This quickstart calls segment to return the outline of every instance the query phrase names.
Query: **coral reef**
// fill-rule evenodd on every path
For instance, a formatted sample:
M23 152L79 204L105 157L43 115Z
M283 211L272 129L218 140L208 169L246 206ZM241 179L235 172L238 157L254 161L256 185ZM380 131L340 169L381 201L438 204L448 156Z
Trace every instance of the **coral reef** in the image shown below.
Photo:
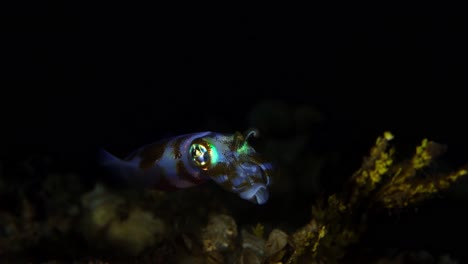
M442 145L424 139L416 149L412 158L398 162L394 159L395 148L388 148L389 142L394 138L390 132L385 132L383 136L377 138L375 146L371 150L369 156L365 158L360 169L354 173L346 190L341 194L334 194L328 197L327 201L320 201L313 206L312 221L292 235L295 249L286 263L294 263L305 255L311 263L339 263L345 255L348 247L359 241L359 237L366 229L366 216L369 210L381 208L403 208L429 198L433 194L449 187L449 185L468 173L464 167L452 172L422 177L417 173L445 150Z
M306 148L304 144L313 140L307 135L310 127L300 125L303 121L296 124L284 124L276 130L268 127L270 123L263 123L263 129L279 135L292 127L303 138L283 137L284 144L293 148L287 151L278 149L278 138L266 135L267 143L262 146L268 155L275 156L287 170L300 164L288 174L281 174L273 188L272 207L268 204L263 207L248 205L208 184L196 188L173 192L128 190L109 187L98 179L84 180L85 176L73 170L64 170L48 158L33 157L22 162L0 162L0 193L2 206L0 210L0 258L2 262L83 263L311 263L457 263L456 257L444 253L404 250L389 255L365 254L367 249L360 245L375 212L403 210L419 204L448 188L467 174L467 167L450 170L429 169L433 163L447 148L443 145L424 138L409 157L400 156L393 145L394 135L387 131L379 137L359 168L348 179L341 190L328 193L319 188L313 192L316 199L306 201L310 219L301 218L302 224L297 226L283 206L275 206L274 202L286 204L294 200L286 198L294 192L306 191L307 187L299 187L297 181L307 186L317 184L322 160L311 153L299 158ZM282 110L284 120L321 120L311 108ZM299 180L308 176L314 179L310 182ZM267 217L256 217L260 212L265 213ZM308 169L305 164L313 164L314 169Z
M91 192L85 193L82 197L83 217L83 233L91 244L96 241L100 242L94 246L98 247L104 241L132 255L139 255L144 249L154 245L162 240L166 235L166 229L165 224L161 219L154 216L150 211L134 206L127 208L124 207L125 200L121 197L108 191L102 184L97 184Z

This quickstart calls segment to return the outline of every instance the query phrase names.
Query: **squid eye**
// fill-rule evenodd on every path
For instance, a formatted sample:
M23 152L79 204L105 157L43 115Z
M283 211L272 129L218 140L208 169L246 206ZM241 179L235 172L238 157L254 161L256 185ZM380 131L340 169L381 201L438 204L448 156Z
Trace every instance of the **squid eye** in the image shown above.
M210 152L204 145L195 143L191 145L189 151L191 160L193 161L195 165L202 168L202 169L206 169L210 164L211 159L210 154Z

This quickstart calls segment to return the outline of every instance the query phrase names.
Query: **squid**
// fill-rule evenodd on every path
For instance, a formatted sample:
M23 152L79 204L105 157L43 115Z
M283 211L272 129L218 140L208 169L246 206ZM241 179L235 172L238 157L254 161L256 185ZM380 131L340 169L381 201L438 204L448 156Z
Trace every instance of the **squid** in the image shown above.
M243 134L239 132L232 134L219 133L207 131L182 135L164 139L144 146L131 153L126 158L120 159L101 148L99 157L100 165L112 174L130 184L163 190L174 190L192 187L211 180L225 190L236 194L243 199L259 205L265 204L269 198L269 189L273 167L271 163L265 161L248 142L249 137L258 137L258 130L250 129Z

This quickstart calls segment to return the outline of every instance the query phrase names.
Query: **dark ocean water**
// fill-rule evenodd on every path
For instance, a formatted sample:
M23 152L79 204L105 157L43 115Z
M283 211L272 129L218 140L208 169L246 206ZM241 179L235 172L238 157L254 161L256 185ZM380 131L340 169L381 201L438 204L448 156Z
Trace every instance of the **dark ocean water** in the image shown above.
M331 175L353 173L378 135L387 130L392 131L403 153L427 138L448 145L448 152L436 166L446 169L456 168L468 161L466 46L466 17L453 13L416 11L373 13L364 12L360 9L318 7L310 12L283 11L276 14L257 11L216 15L212 18L185 11L163 15L157 6L138 7L115 4L84 8L65 4L58 6L37 4L29 7L13 6L16 11L2 15L1 36L3 46L0 67L0 126L2 131L0 155L4 163L21 161L32 157L50 157L58 162L60 170L78 171L91 179L94 175L94 153L99 146L109 149L118 156L123 156L140 146L161 138L187 133L208 130L224 132L244 131L250 126L252 111L261 103L274 101L286 105L290 109L306 106L317 110L324 117L314 132L319 152L335 152L341 154L340 166L326 168L324 172ZM398 220L379 216L383 227L376 220L365 243L377 243L383 247L422 248L462 256L463 250L455 240L465 238L466 189L458 188L456 194L439 197L434 201L422 206L418 214L412 212ZM310 210L304 208L309 202L296 198L297 212L295 223L302 223ZM330 179L328 187L334 188L340 184ZM297 131L289 129L285 134L292 138ZM395 227L399 220L401 229Z

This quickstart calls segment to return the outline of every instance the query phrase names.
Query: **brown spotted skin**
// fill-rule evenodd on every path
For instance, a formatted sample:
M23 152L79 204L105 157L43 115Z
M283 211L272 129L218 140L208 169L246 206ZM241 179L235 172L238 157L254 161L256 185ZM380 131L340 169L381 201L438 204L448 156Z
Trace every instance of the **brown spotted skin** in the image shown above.
M142 169L147 169L152 167L162 156L164 152L164 150L167 144L167 142L158 142L147 146L127 157L126 160L132 160L138 157L140 158L139 167Z
M199 185L209 179L214 181L225 190L238 194L242 198L260 204L265 203L268 199L268 193L267 188L270 183L271 165L263 161L259 154L247 143L247 139L252 132L248 132L245 138L241 133L227 134L215 133L210 131L183 135L154 143L141 148L127 157L124 161L135 167L137 176L145 179L155 188L166 190L175 190Z
M197 185L202 183L207 180L205 179L207 178L203 178L195 176L189 173L186 168L183 162L184 161L178 160L176 164L176 168L178 175L180 175L181 178L187 181L189 181Z
M181 144L188 139L185 137L180 137L175 140L174 141L173 145L174 159L179 160L182 158L182 153L180 149L181 148Z
M135 164L148 178L153 179L158 178L156 189L164 185L163 189L172 189L170 187L177 189L194 186L204 182L206 178L201 177L197 169L190 165L188 158L188 151L191 142L196 141L198 137L211 133L209 132L203 132L201 133L189 134L176 137L150 144L145 146L128 156L125 160ZM150 183L156 180L151 180Z

